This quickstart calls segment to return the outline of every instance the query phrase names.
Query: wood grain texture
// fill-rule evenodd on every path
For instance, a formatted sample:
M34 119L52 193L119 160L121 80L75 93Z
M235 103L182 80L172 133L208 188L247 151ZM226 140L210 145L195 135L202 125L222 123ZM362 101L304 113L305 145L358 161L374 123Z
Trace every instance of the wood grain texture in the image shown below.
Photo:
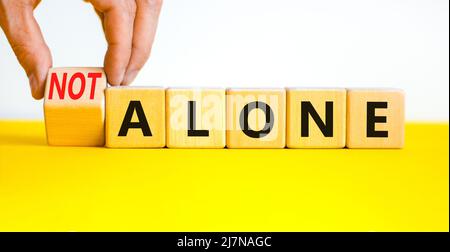
M405 113L404 94L403 90L393 89L349 89L347 92L347 142L346 144L348 148L402 148L404 144ZM379 136L370 136L369 132L377 131L377 134L385 134L381 132L386 132L387 137ZM367 122L369 117L378 117L374 123ZM373 129L368 129L369 125L374 125ZM371 109L370 103L374 104ZM383 108L384 103L387 108Z
M166 89L166 131L167 147L172 148L225 148L225 89ZM189 135L189 129L201 130L203 135L199 136ZM191 105L193 114L188 112ZM188 125L192 121L194 128ZM195 116L190 121L190 114ZM207 131L207 136L203 134Z
M286 105L286 93L284 89L227 89L227 148L285 148ZM257 137L246 134L244 130L246 128L253 131L265 132ZM259 107L251 109L248 105L255 104ZM247 128L243 122L242 118L247 118ZM246 107L249 113L245 116ZM274 114L271 117L270 111ZM266 103L270 109L265 105Z
M346 89L318 89L296 88L287 89L287 133L286 140L288 148L344 148L346 139ZM306 102L311 105L320 117L321 123L331 129L332 135L324 133L316 122L308 112L302 110L302 102ZM308 132L302 136L302 124L307 124ZM302 122L302 112L308 114L308 121ZM326 112L330 113L328 118L333 118L331 122L326 120ZM327 105L329 109L327 110Z
M139 87L133 87L123 86L121 87L113 87L107 88L105 92L106 96L106 146L116 148L150 148L165 147L165 88ZM148 136L142 128L127 128L126 135L118 136L124 120L128 122L126 117L127 111L132 111L131 123L144 123L151 133ZM137 103L142 112L138 112L136 107L130 106ZM137 113L141 113L145 118L141 121Z
M44 104L44 110L48 145L79 146L104 146L104 116L105 112L104 90L107 86L105 73L102 68L92 68L84 67L82 68L53 68L49 70L46 86Z

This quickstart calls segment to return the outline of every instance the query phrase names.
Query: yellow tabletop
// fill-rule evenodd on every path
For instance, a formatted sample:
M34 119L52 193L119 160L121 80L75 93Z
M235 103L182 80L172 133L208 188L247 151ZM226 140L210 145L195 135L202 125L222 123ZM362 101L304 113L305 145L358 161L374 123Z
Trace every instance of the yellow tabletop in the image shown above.
M223 149L218 150L182 149L123 149L60 147L47 147L43 122L24 122L0 121L0 231L259 231L449 231L449 124L407 124L406 129L406 147L401 150L351 150L347 149L327 150L296 150L292 149L252 150Z

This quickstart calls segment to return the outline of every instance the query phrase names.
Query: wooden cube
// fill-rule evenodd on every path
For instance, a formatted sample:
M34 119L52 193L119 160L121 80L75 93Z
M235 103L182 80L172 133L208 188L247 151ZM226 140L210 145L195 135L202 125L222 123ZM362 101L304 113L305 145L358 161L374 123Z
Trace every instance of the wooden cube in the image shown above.
M287 90L287 148L345 148L346 135L346 89L318 89L292 88Z
M285 148L286 104L286 93L284 89L229 89L227 92L227 148Z
M172 148L225 148L225 89L168 89L166 92L166 108L167 112L166 117L167 147Z
M348 89L347 94L347 148L402 148L404 144L404 129L405 125L404 112L404 95L403 91L395 89Z
M107 88L105 92L106 96L106 146L116 148L156 148L165 146L165 88L119 86Z
M46 86L44 104L44 111L48 145L77 146L104 146L104 90L107 84L105 74L102 68L53 68L49 70Z

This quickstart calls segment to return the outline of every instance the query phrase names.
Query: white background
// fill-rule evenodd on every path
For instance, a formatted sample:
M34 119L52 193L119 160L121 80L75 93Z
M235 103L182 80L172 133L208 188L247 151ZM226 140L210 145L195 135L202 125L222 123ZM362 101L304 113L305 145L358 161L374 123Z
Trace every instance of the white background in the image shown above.
M156 39L151 58L133 85L181 86L248 87L336 86L341 87L393 87L405 89L407 97L406 111L408 120L431 120L448 121L449 91L449 0L443 0L276 0L165 0ZM80 0L43 0L34 13L53 54L54 66L102 66L106 45L98 18L90 5ZM26 76L15 58L4 35L0 31L0 118L43 119L42 101L34 101L31 97Z

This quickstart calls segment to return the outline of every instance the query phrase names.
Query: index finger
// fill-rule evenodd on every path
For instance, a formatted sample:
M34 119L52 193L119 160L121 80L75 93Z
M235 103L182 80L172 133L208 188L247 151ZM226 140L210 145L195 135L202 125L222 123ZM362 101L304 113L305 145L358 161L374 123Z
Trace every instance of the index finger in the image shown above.
M134 23L134 30L132 42L132 49L131 56L122 84L126 85L130 84L149 58L157 27L159 15L162 4L162 0L136 0L137 7L136 16Z
M134 18L136 9L136 4L134 0L118 1L113 1L100 0L96 1L91 1L95 8L103 14L103 25L106 39L108 43L108 47L104 61L104 69L106 73L108 81L111 85L120 85L122 82L131 56Z

